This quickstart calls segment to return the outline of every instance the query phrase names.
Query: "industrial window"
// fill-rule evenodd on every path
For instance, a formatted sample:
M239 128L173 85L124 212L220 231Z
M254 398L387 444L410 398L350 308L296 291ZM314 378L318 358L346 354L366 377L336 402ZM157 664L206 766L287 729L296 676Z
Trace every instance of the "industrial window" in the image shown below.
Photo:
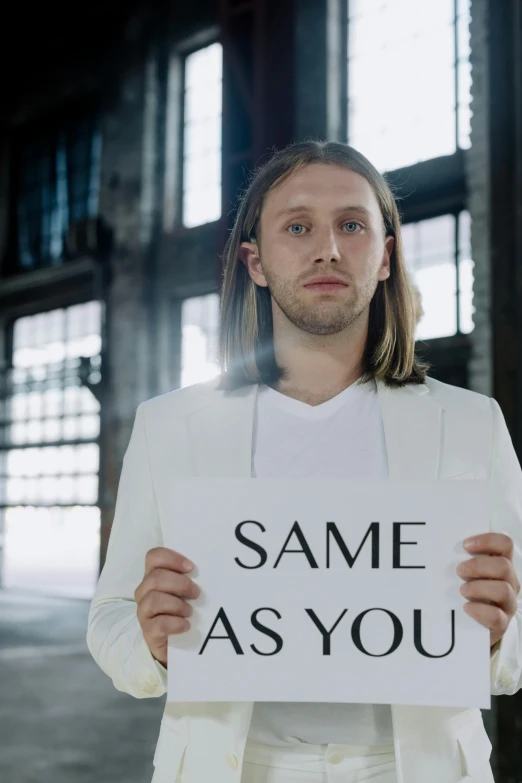
M348 142L366 156L381 172L390 171L433 158L453 154L457 149L470 147L470 98L471 76L469 57L470 0L352 0L348 0Z
M183 125L183 169L182 220L184 226L191 227L218 220L221 215L221 157L222 87L222 46L218 43L214 43L187 56L185 60Z
M402 227L402 234L406 264L420 292L424 314L417 327L416 339L421 340L467 333L473 331L473 264L470 245L470 216L466 210L456 215L445 215L430 219L408 224Z
M219 373L217 355L219 316L219 294L210 294L204 296L192 297L183 301L182 308L182 322L181 383L182 387L203 381L209 380Z
M88 119L51 131L39 130L18 140L15 153L16 215L17 234L16 263L17 271L61 264L63 260L65 240L70 223L97 216L100 180L101 135L94 119Z
M100 404L95 391L101 379L101 303L91 302L20 318L14 323L11 367L0 376L0 510L3 514L5 531L4 586L29 588L52 593L87 597L92 596L98 571L100 517L98 503Z

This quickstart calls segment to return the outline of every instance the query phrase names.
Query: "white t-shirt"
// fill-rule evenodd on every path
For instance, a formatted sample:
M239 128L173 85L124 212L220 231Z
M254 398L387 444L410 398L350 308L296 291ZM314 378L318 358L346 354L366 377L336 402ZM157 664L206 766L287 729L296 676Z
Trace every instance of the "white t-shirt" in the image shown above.
M291 398L265 385L259 386L255 413L252 464L252 477L289 477L388 478L387 454L376 383L360 384L356 382L330 400L316 406ZM271 745L286 746L302 743L323 744L381 745L393 743L393 731L390 705L290 702L255 702L248 738Z

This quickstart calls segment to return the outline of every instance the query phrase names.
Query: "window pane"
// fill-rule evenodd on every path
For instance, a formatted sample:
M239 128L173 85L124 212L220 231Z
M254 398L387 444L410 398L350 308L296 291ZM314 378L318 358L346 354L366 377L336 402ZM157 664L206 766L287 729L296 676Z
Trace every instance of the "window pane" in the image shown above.
M420 14L418 0L383 0L379 2L354 2L349 2L349 142L370 159L379 170L386 171L454 152L456 142L455 85L454 0L441 0L424 4Z
M101 348L101 303L97 300L63 309L59 309L21 318L16 321L14 328L13 365L17 367L33 367L61 361L66 357L93 356L99 353Z
M185 63L184 131L183 138L184 152L183 175L183 225L191 227L219 219L221 212L221 156L222 74L222 44L215 43L188 56Z
M459 140L459 146L464 149L470 148L471 114L470 104L471 102L471 66L469 61L465 60L459 62L458 67L458 80L459 84L458 93Z
M98 569L100 538L100 512L96 506L73 506L69 508L50 507L30 508L7 508L5 518L5 538L4 587L42 592L46 594L92 599L98 578Z
M58 130L39 128L33 138L19 144L17 159L19 163L15 176L17 193L16 197L18 264L22 269L59 265L63 261L65 240L70 223L94 217L97 213L100 183L101 137L95 118L91 117L79 122L72 122Z
M0 502L6 507L4 585L50 593L91 598L98 577L99 525L98 493L100 406L93 389L85 386L85 380L94 385L100 382L101 357L94 352L101 344L101 304L97 300L62 309L58 309L18 319L13 328L12 368L3 371L0 386L0 406L7 422L0 452ZM85 441L81 443L65 443L72 439Z
M205 296L189 298L184 301L182 308L182 364L181 383L182 387L210 379L216 376L219 371L217 359L217 347L219 316L219 294L211 294Z
M459 0L457 14L458 57L461 58L469 59L470 51L470 33L469 29L470 17L470 8L471 0Z
M460 317L460 331L463 333L470 333L474 328L473 315L475 311L473 304L473 289L474 277L473 273L474 263L471 257L471 247L470 216L468 211L462 211L459 216L459 295Z
M455 217L446 215L432 219L409 224L402 227L405 261L414 281L419 288L424 314L417 326L416 339L420 340L453 335L457 330L455 235Z

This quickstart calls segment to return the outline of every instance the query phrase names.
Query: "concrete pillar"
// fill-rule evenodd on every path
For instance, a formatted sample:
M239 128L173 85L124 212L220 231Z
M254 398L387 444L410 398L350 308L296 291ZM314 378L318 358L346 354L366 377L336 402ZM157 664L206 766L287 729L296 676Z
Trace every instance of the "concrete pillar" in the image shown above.
M346 141L346 121L347 99L346 82L347 62L346 57L347 33L346 0L327 0L320 4L312 0L300 0L295 7L295 136L297 140L311 136L333 141Z
M121 467L138 404L152 395L150 380L150 360L153 350L149 318L150 270L148 266L155 227L155 121L157 109L156 80L154 62L139 62L122 77L118 91L102 116L103 149L101 170L100 215L113 231L113 244L109 262L109 280L106 292L105 342L107 349L103 357L104 396L102 408L100 481L101 535L100 563L103 564L112 522Z

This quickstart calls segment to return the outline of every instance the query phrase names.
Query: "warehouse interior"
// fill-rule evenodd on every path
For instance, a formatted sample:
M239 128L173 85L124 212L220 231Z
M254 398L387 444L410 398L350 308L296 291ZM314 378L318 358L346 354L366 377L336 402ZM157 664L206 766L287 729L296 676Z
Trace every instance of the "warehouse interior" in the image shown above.
M0 29L0 55L3 90L0 123L0 679L0 778L25 783L138 783L148 779L164 699L134 701L117 691L91 660L84 640L87 612L107 549L122 463L138 405L145 399L216 376L221 256L248 175L274 150L305 137L346 142L365 154L393 186L401 215L406 260L423 306L416 333L418 353L431 363L431 377L496 398L502 409L518 455L522 456L522 107L522 0L148 0L94 0L80 9L52 3L28 9L13 6ZM483 718L493 745L492 765L497 783L522 782L522 693L493 699Z

